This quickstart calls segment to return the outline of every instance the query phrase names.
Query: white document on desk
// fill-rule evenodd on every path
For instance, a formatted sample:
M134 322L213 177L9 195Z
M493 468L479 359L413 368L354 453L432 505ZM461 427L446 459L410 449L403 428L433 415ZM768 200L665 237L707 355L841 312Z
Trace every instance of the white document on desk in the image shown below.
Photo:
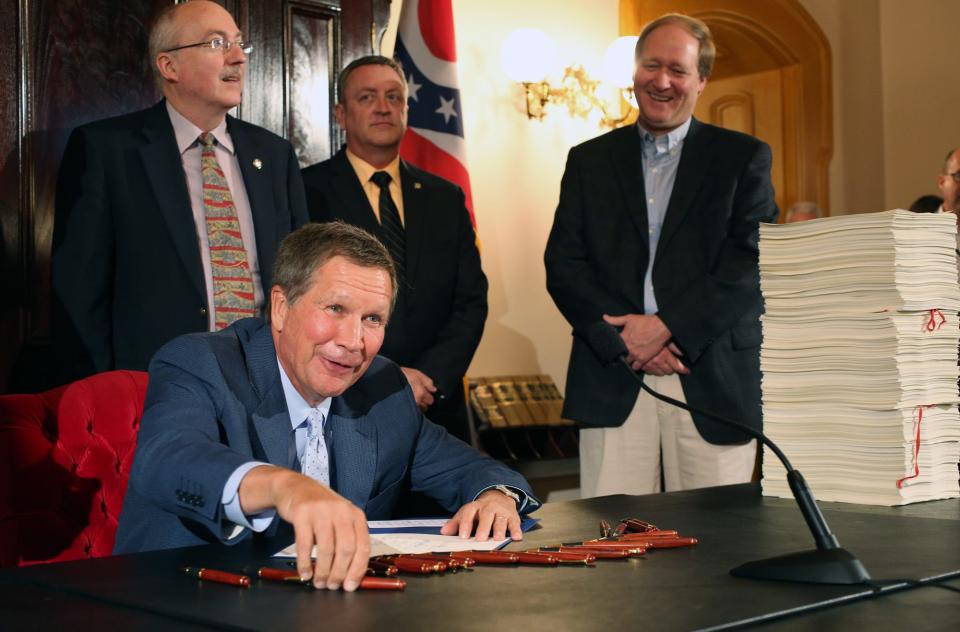
M496 550L506 545L512 539L477 541L474 537L463 539L457 536L448 536L428 534L408 533L374 533L370 535L371 541L371 556L441 552L478 550L483 551ZM283 558L296 558L295 545L291 544L273 556ZM311 554L316 558L316 547Z
M512 540L510 539L478 541L473 537L464 540L457 536L446 536L438 534L440 527L447 522L448 518L415 519L374 521L367 522L371 540L371 556L476 550L488 551L500 549ZM278 557L296 557L295 546L291 545L274 555ZM311 555L316 556L315 548Z

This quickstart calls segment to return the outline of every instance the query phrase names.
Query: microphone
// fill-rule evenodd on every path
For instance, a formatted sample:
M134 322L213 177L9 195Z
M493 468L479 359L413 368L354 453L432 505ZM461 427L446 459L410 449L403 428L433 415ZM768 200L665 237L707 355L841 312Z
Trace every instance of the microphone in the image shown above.
M588 327L587 341L605 366L619 361L639 383L642 389L657 399L737 429L755 438L770 449L784 465L789 486L816 544L816 549L747 563L729 571L733 576L762 579L824 584L857 584L870 580L869 574L858 559L840 546L819 508L814 497L801 473L793 467L783 452L762 432L717 414L702 410L657 392L644 383L643 376L634 371L627 360L628 350L617 330L606 322L599 321Z

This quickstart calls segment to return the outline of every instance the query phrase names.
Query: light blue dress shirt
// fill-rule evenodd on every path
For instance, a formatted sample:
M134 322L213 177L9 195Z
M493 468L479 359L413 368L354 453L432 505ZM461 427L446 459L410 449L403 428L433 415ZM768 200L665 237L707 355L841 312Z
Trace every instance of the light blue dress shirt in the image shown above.
M243 464L232 473L224 487L221 501L223 505L226 518L233 524L225 524L224 528L232 531L229 535L230 539L237 537L247 528L257 532L262 532L268 527L276 515L276 511L272 509L248 517L242 511L239 498L239 487L244 475L256 466L268 464L257 461L252 461ZM307 441L308 415L311 408L294 387L278 359L278 366L292 429L294 433L298 459L302 461ZM531 511L540 506L539 502L518 488L506 486L520 497L518 512ZM317 406L325 422L329 415L332 398L327 398ZM488 486L477 493L474 500L486 491L496 487Z
M238 490L243 476L253 468L267 463L252 461L240 466L232 473L224 487L221 501L224 507L225 515L228 520L238 526L260 532L266 529L272 521L276 512L272 509L247 517L241 509ZM277 361L291 426L294 433L298 459L302 461L303 455L307 440L307 416L312 408L295 388L278 360ZM332 399L328 397L317 406L325 423L329 415ZM235 529L230 538L240 535L242 530Z
M655 137L638 123L637 130L642 140L642 161L648 225L649 259L644 278L644 309L646 314L656 314L658 309L652 282L653 265L666 213L674 185L683 145L683 141L688 132L691 120L689 120L667 134Z

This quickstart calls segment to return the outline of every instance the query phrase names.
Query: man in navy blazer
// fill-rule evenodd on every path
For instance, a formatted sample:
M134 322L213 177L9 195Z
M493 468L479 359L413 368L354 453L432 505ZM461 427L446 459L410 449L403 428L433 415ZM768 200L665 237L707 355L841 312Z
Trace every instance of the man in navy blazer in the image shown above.
M599 321L620 328L633 370L643 372L645 383L693 406L732 418L758 430L761 426L759 354L761 301L758 268L758 223L775 221L777 213L770 176L770 147L753 137L698 122L691 113L712 69L715 50L707 25L686 15L668 14L644 27L637 45L634 87L640 110L637 125L618 129L571 149L561 185L560 199L545 254L548 290L574 331L565 395L564 416L581 423L581 492L585 496L619 493L640 494L749 481L754 467L756 444L743 434L696 412L692 415L653 400L618 363L605 367L588 343L587 334Z
M395 311L381 353L401 366L419 403L429 418L463 440L470 442L462 380L479 345L487 314L487 280L483 272L475 235L462 190L452 183L417 168L400 159L399 148L407 126L407 85L402 71L394 60L380 56L368 56L352 61L340 74L336 118L346 135L346 147L329 160L304 168L303 175L311 220L321 222L343 219L385 240L380 201L382 194L372 175L382 171L392 176L388 191L402 218L405 264Z
M279 247L268 321L244 319L221 332L185 335L163 347L150 364L150 379L135 457L116 539L115 553L194 545L207 542L234 543L255 533L274 534L281 519L293 525L299 571L319 588L354 590L366 570L370 544L365 520L390 518L402 491L424 492L455 515L441 530L448 535L522 539L519 514L540 506L523 477L475 450L424 418L399 367L378 354L396 292L394 267L384 247L365 231L341 222L308 225L290 234ZM321 418L323 427L315 433L306 420ZM315 567L309 562L312 545L318 547Z
M201 188L199 134L210 131L217 140L215 151L230 187L251 272L257 309L263 304L278 244L285 235L308 220L298 162L289 143L266 130L225 115L240 102L248 49L231 15L214 2L197 1L171 6L156 19L150 35L151 62L165 100L148 109L82 126L73 131L62 159L57 187L52 266L54 337L66 365L65 379L120 368L145 370L152 355L161 345L180 334L213 329L216 310L212 300L212 274Z

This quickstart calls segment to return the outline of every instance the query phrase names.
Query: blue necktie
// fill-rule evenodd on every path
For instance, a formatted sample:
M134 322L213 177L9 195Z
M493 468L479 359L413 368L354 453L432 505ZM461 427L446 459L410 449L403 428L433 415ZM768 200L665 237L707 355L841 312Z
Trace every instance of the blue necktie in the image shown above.
M323 431L324 417L318 409L312 408L308 416L307 440L302 460L302 473L320 482L324 485L329 486L329 459Z

